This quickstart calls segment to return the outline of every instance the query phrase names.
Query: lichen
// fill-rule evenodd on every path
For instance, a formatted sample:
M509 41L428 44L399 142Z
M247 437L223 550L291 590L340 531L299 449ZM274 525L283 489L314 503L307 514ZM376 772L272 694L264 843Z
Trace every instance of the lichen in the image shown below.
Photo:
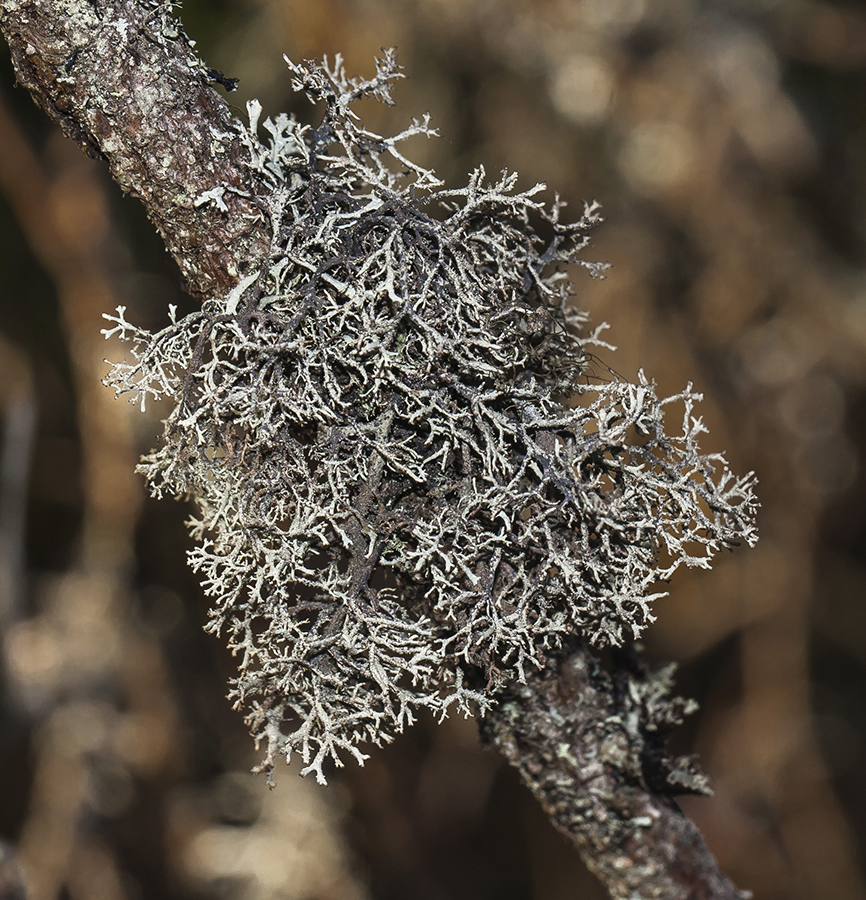
M433 134L426 116L393 138L376 135L361 125L351 104L364 95L390 102L390 84L401 75L390 52L369 81L347 79L341 63L290 65L295 87L326 108L319 126L307 127L285 114L262 122L267 140L258 139L259 104L249 104L248 154L271 192L260 204L273 238L265 263L230 292L153 334L129 324L121 308L106 331L131 341L136 360L114 366L107 382L144 405L147 395L174 400L161 445L140 464L154 494L191 495L199 505L190 560L213 603L208 630L226 634L240 665L230 693L267 749L263 769L299 751L308 771L324 782L324 763L345 751L362 762L361 743L387 741L413 721L416 709L485 711L506 682L520 680L571 634L603 647L638 636L650 621L660 585L682 564L705 567L722 547L755 540L752 477L735 478L720 455L700 455L694 390L661 399L642 372L635 382L591 377L602 330L586 331L587 317L572 308L568 265L599 276L604 268L581 257L599 213L590 205L574 223L563 219L564 203L539 200L543 185L519 192L512 173L491 182L479 168L463 189L450 189L401 152L404 139ZM214 185L198 202L219 206L232 188ZM682 428L668 436L663 418L677 406Z

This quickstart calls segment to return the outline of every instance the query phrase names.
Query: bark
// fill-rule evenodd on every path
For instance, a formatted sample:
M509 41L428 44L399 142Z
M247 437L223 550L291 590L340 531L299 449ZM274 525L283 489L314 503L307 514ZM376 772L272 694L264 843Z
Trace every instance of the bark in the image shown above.
M1 0L0 27L9 45L18 81L30 90L38 104L91 156L105 159L122 190L140 198L180 269L188 291L199 297L226 293L248 271L254 268L269 244L258 207L264 188L246 162L238 124L225 102L207 82L215 74L200 62L181 26L168 15L170 4L129 0ZM212 203L197 203L202 194L219 186L229 186L222 196L227 211L214 210Z
M585 647L576 647L561 660L551 660L544 671L528 676L526 684L512 685L482 724L482 736L494 745L519 772L555 826L574 842L586 864L618 900L746 900L751 894L737 891L720 870L697 828L676 806L672 793L709 793L706 780L689 757L671 761L664 748L664 732L681 721L682 715L690 711L688 703L668 696L670 669L653 674L639 665L616 666L611 677Z
M18 81L30 90L36 101L89 155L104 159L121 188L140 199L179 266L188 290L200 298L228 292L247 273L256 269L270 242L261 213L269 191L248 163L238 122L208 82L222 79L199 60L188 37L168 13L169 5L151 0L0 0L0 27L10 47ZM577 647L560 663L552 661L546 670L509 689L482 725L482 733L516 766L555 824L575 842L585 860L615 898L729 900L742 897L719 870L699 833L671 799L672 788L702 791L704 784L688 761L669 761L657 737L685 711L683 703L667 699L667 680L630 674L606 675L585 648ZM203 194L222 185L224 210L199 201Z

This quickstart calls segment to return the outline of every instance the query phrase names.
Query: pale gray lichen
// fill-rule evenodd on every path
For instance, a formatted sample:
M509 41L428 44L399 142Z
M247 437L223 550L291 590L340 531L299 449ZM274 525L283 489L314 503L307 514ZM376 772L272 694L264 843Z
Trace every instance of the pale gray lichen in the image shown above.
M140 464L155 494L192 495L200 508L190 560L213 603L209 630L225 633L241 664L230 695L246 710L253 733L267 744L266 770L296 750L321 782L324 762L344 751L363 761L359 743L386 741L412 721L416 709L482 711L495 701L496 688L542 662L565 635L577 634L597 645L619 644L643 631L662 583L682 564L705 567L720 547L755 540L752 478L734 478L720 455L701 456L693 390L662 400L641 372L636 383L589 378L592 347L601 344L598 331L585 333L586 316L570 308L567 263L598 275L603 267L579 258L598 213L591 205L574 224L562 220L563 203L543 204L537 197L543 186L516 192L514 174L489 183L479 168L464 189L446 190L432 172L409 161L399 147L409 136L433 134L425 117L392 139L373 134L360 124L350 104L366 94L390 103L389 85L400 74L389 52L370 81L349 80L340 64L290 64L296 88L326 106L321 124L310 128L285 115L263 121L268 140L256 136L261 107L252 103L246 143L254 165L273 188L261 207L273 230L270 256L254 276L154 335L128 323L121 308L107 332L131 340L135 362L115 365L107 382L143 403L147 395L174 399L161 446ZM662 418L679 405L682 431L669 437ZM219 205L225 193L217 186L199 201Z

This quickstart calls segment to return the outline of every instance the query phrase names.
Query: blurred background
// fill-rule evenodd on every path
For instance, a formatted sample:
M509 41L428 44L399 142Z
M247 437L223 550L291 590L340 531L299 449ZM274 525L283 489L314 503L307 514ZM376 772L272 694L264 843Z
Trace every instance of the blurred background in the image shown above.
M679 752L699 751L716 797L684 801L729 875L758 898L866 899L862 861L866 832L866 11L862 4L780 0L187 0L181 16L208 64L242 81L229 100L239 113L256 96L267 111L312 115L291 89L281 54L297 59L343 52L351 72L370 75L378 48L395 45L409 78L396 86L396 108L364 104L368 125L387 134L429 110L443 137L408 148L454 186L477 164L520 171L522 187L544 180L580 213L582 200L599 200L605 215L588 256L614 264L604 282L575 271L575 303L612 327L607 337L620 348L602 361L630 380L642 366L668 395L691 381L705 394L706 451L725 450L735 471L759 473L761 542L720 559L712 573L679 571L645 641L652 660L680 662L679 689L702 707L674 738ZM169 302L189 310L177 274L140 209L42 115L14 81L4 47L0 67L0 899L14 900L17 868L26 874L32 900L567 900L600 900L604 894L506 766L478 743L475 723L457 718L437 726L427 719L360 767L341 769L326 790L278 768L276 791L248 773L258 759L241 719L224 698L233 663L218 641L202 633L207 604L185 564L187 506L147 498L133 464L160 434L159 408L143 416L100 385L105 359L123 352L100 338L101 313L125 304L130 320L153 327L165 321Z

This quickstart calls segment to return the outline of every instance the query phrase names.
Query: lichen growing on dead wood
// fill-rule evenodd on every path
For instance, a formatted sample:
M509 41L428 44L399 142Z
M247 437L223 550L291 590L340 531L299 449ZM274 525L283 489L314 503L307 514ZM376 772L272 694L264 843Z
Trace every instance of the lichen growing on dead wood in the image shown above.
M296 88L326 107L321 124L310 128L285 115L262 122L268 140L258 139L259 105L251 104L246 145L271 194L257 199L273 235L266 263L226 297L211 298L198 311L152 335L128 323L121 308L108 331L132 342L135 362L115 365L107 382L144 404L147 395L174 399L162 444L140 465L155 494L193 495L199 505L191 562L213 602L209 630L225 633L240 661L231 696L248 712L253 733L267 744L266 768L296 750L321 781L326 760L346 751L362 761L361 742L388 740L413 720L415 709L484 711L505 682L519 680L567 635L577 634L596 645L615 645L638 635L649 622L658 587L681 564L706 566L717 551L738 541L755 542L752 478L734 478L721 455L700 455L692 387L662 400L641 372L636 383L589 378L590 349L602 342L570 304L569 263L598 275L603 267L580 258L598 214L591 205L575 223L562 219L563 203L542 204L539 186L519 193L514 174L489 183L479 168L462 190L445 189L432 172L409 161L400 150L405 138L433 134L425 117L394 138L384 138L363 128L350 105L364 95L390 102L390 84L400 73L390 52L369 81L347 79L341 63L290 65ZM230 187L215 184L199 201L219 207ZM681 425L671 436L665 431L664 416L676 410Z

